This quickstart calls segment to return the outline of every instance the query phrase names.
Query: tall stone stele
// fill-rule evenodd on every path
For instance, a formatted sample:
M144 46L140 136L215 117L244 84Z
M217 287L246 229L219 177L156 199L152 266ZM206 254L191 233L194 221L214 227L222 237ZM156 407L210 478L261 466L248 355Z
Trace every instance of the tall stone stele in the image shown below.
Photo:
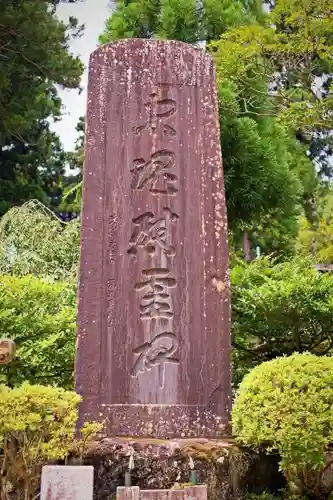
M160 438L222 437L227 432L231 401L230 366L230 293L228 269L227 226L214 65L210 56L204 51L180 42L136 39L130 39L102 46L91 55L89 81L84 175L76 375L76 389L83 397L81 420L105 420L107 435Z

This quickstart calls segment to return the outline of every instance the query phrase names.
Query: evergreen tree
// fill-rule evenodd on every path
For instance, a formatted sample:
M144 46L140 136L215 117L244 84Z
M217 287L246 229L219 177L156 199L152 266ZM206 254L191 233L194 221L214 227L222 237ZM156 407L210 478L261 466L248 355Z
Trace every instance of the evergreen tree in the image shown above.
M63 210L79 212L81 207L82 185L82 175L84 159L84 148L85 126L85 121L84 117L80 117L79 121L76 127L76 131L78 132L78 137L76 141L74 151L67 154L67 159L70 169L75 172L71 175L67 176L63 195L59 209Z
M61 194L61 184L65 169L65 156L58 137L50 131L50 122L61 118L61 102L57 93L57 85L66 88L79 88L83 65L79 59L70 54L68 44L71 36L79 36L82 30L76 19L70 18L68 26L59 21L55 14L56 1L50 2L42 0L0 0L0 176L0 213L30 198L37 198L51 206L57 204Z
M307 190L312 191L316 181L312 164L307 158L305 150L283 124L277 123L275 106L271 101L268 91L269 82L274 70L273 64L265 66L265 73L261 69L265 62L259 52L252 59L245 47L242 54L242 47L231 46L234 51L229 50L229 33L254 29L261 30L267 19L260 2L207 0L199 3L194 0L139 0L127 1L119 0L115 10L105 24L105 30L100 39L101 43L128 37L137 37L175 39L194 44L203 40L207 41L207 50L211 51L216 61L217 69L220 110L221 137L229 224L233 232L235 245L241 245L243 230L259 231L273 220L277 220L276 234L266 241L265 250L291 251L290 239L294 239L297 233L297 217L301 210L302 197ZM288 249L279 248L286 245Z

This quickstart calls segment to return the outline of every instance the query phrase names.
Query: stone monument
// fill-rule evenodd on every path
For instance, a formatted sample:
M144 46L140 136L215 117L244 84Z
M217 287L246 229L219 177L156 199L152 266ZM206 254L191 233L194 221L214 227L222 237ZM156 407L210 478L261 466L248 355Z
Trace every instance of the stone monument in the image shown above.
M80 419L105 420L107 436L127 436L161 438L219 438L227 433L231 401L230 364L230 293L228 267L227 227L214 66L209 53L180 42L137 39L130 39L99 47L90 57L82 220L76 376L76 389L83 397Z
M93 466L70 466L48 465L43 467L42 473L40 499L43 500L93 500Z

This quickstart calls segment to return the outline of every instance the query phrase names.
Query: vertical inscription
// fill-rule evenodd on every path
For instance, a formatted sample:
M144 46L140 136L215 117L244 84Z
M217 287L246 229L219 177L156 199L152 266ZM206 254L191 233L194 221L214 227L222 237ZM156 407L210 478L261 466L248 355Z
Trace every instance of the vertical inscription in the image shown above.
M168 267L162 267L155 254L158 246L169 262L176 253L176 248L172 241L172 224L176 223L179 216L171 211L167 203L169 196L175 196L178 192L178 178L174 171L176 163L175 152L171 149L160 148L154 151L146 158L135 158L130 167L132 178L131 188L135 191L148 190L151 195L166 198L166 205L162 213L156 214L150 211L133 218L133 229L129 242L128 255L134 257L140 262L140 249L156 260L151 269L141 269L141 280L133 286L139 297L139 313L141 321L172 321L174 315L171 289L177 286L177 281L172 275L172 269ZM131 376L136 377L156 367L158 371L159 386L162 390L165 385L167 363L179 365L180 361L177 356L178 344L177 337L170 326L170 331L165 331L156 335L139 346L135 346L133 350L134 361ZM177 105L176 101L168 97L168 89L163 88L152 91L145 106L147 113L147 121L133 128L133 133L137 136L147 133L155 135L167 136L171 138L176 136L176 130L170 121L177 112Z
M116 259L117 251L116 235L117 219L116 215L110 215L108 221L108 239L107 243L108 257L108 264L114 264ZM108 279L107 284L106 297L107 295L107 323L108 327L114 327L114 316L116 309L116 279Z
M158 89L158 91L152 92L150 95L150 100L145 105L146 110L147 108L148 120L143 124L132 128L135 135L139 135L145 131L153 134L157 134L159 126L160 128L161 126L163 135L172 136L176 136L176 130L169 124L164 122L175 114L177 109L176 101L163 96L165 89Z
M221 156L214 60L203 50L175 41L128 39L97 48L90 56L82 221L78 303L75 382L77 392L81 395L79 428L87 420L104 421L103 437L131 436L163 439L194 438L220 439L230 431L225 429L230 405L230 333L227 243L227 225Z
M110 215L108 221L108 259L109 263L114 263L116 258L117 252L116 237L117 217L114 215Z

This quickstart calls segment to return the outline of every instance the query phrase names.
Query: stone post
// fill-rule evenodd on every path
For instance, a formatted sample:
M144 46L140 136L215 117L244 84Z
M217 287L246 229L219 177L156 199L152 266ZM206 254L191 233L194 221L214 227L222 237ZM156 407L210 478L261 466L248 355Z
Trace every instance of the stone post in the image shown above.
M221 437L227 433L231 402L230 361L230 294L228 266L227 226L214 65L209 53L184 43L158 40L130 39L102 46L93 53L90 60L83 198L76 376L76 389L83 397L80 419L106 420L106 435L162 438Z

